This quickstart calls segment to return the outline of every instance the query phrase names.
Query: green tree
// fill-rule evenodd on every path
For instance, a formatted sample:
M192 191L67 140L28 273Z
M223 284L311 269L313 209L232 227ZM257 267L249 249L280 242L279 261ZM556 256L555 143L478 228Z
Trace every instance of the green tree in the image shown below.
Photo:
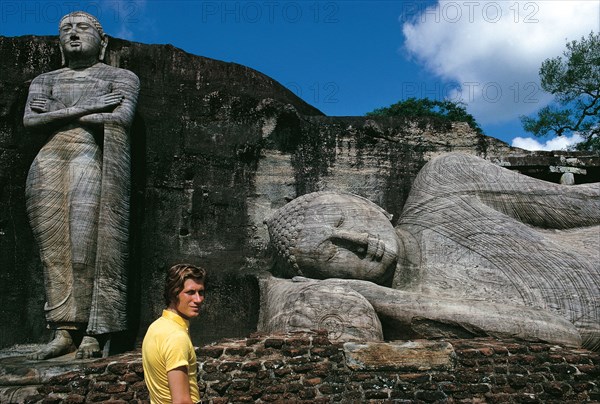
M479 133L484 133L481 129L473 116L467 112L464 103L446 100L440 101L427 98L418 99L416 98L409 98L386 107L378 108L373 111L366 114L368 116L383 116L400 117L408 119L423 118L442 122L448 124L452 122L464 122L468 123L470 127Z
M533 117L520 116L525 130L537 136L544 136L549 134L562 135L577 133L585 139L574 147L578 150L600 151L600 34L595 34L591 32L588 37L582 37L580 41L567 42L563 57L557 57L545 60L542 64L539 72L542 88L556 97L553 103L543 108Z

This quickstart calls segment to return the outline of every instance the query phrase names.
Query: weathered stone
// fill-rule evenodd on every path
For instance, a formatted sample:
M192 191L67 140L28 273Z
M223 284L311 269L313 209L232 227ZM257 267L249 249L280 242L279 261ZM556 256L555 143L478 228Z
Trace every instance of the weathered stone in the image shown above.
M220 371L224 373L230 372L237 369L241 368L242 364L241 362L233 361L222 362L218 367L219 371Z
M471 155L450 153L431 160L422 168L413 185L396 228L392 225L389 214L373 203L357 195L330 191L316 192L300 196L275 212L267 221L272 249L277 264L272 271L276 276L303 275L314 279L296 277L291 281L265 277L260 280L261 306L260 328L270 331L314 328L322 311L335 307L337 322L322 322L339 340L377 340L377 335L363 331L372 327L360 325L360 319L337 308L344 301L328 301L332 296L348 294L348 288L371 304L360 313L369 324L375 314L386 323L385 335L401 338L416 335L426 338L469 337L482 335L514 337L593 349L600 348L600 314L595 297L600 293L598 274L600 251L597 235L600 230L600 183L584 184L576 188L552 184L515 173ZM356 332L345 332L344 325L356 322ZM472 356L491 355L492 351L483 352L473 347ZM392 277L392 289L385 286ZM491 278L496 287L488 288ZM559 268L570 268L567 274Z
M144 273L131 272L131 280L139 279L132 296L140 310L140 335L162 310L160 295L165 269L178 257L186 256L191 261L209 262L211 271L211 299L207 299L203 327L191 327L193 341L213 341L226 336L245 336L256 328L258 313L258 288L239 274L241 268L264 269L268 266L261 260L268 239L262 220L292 197L322 189L335 189L367 196L398 218L414 177L425 162L444 151L461 151L486 157L489 161L558 182L559 173L549 173L548 166L586 168L587 175L574 174L578 183L581 177L598 177L598 157L564 152L526 152L477 133L464 124L441 127L389 118L355 117L324 117L274 80L243 66L190 55L169 45L148 45L111 39L106 59L107 64L133 71L140 77L141 91L132 130L132 227L137 230L132 258L133 268L144 268ZM4 309L0 314L0 347L31 341L46 341L49 335L43 328L43 280L35 276L41 270L26 217L23 185L29 165L45 139L26 134L21 121L29 79L60 67L60 56L55 38L32 37L0 38L0 43L0 86L3 95L0 106L0 205L7 208L0 210L0 268L10 268L0 284L0 299ZM25 322L14 314L24 305L31 308Z
M124 375L130 367L130 365L126 363L112 363L107 366L106 371L117 375Z
M329 331L329 338L334 341L359 341L382 340L383 336L380 322L369 302L358 293L348 287L324 285L310 280L295 282L273 278L260 279L262 302L259 323L259 329L264 332L273 332L282 331L287 332L300 330L307 331L324 328ZM294 350L289 356L293 356L298 350Z
M261 369L261 363L257 361L252 361L250 362L244 362L241 367L242 370L251 372L255 372Z
M389 392L385 390L368 390L364 391L364 397L367 399L385 399L389 397Z
M371 369L373 368L395 370L406 370L452 369L454 352L453 347L449 343L428 341L420 341L381 343L369 343L361 344L348 342L344 344L344 350L348 363L349 367L356 370L361 369Z
M129 384L132 384L138 382L143 379L137 374L135 373L127 373L122 376L122 380Z
M228 347L226 348L225 349L225 355L235 356L239 356L243 357L254 351L250 348L242 347Z
M83 12L73 12L60 20L60 44L65 67L36 77L31 83L23 117L23 125L32 131L46 134L47 141L35 158L28 173L26 185L26 200L29 219L42 259L46 291L45 313L49 328L56 330L53 341L30 355L35 360L57 357L73 351L73 341L67 329L78 329L86 332L78 348L77 358L88 358L101 353L99 342L92 336L127 330L127 261L129 244L130 148L128 131L132 123L139 90L139 80L134 73L102 63L108 39L95 17ZM86 31L79 28L82 21L92 28ZM89 47L91 54L80 52L80 46ZM73 45L73 35L78 35L77 43Z
M66 397L64 402L67 404L74 404L85 403L85 396L73 394L71 394Z
M284 343L284 340L282 339L269 338L271 339L265 339L264 344L265 348L274 348L278 349L282 347Z

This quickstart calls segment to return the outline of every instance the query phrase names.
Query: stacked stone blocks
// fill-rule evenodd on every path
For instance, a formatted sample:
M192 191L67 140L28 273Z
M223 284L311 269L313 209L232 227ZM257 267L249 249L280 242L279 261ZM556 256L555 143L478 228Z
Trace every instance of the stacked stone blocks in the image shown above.
M227 339L198 349L200 372L199 384L203 403L239 403L243 402L328 403L336 402L351 403L567 403L600 402L600 353L530 342L526 343L488 338L474 339L450 339L438 343L451 346L450 365L431 367L424 350L422 365L417 361L395 365L381 358L381 366L360 366L350 363L348 345L330 341L325 332L263 335L256 334L244 339ZM148 393L144 384L140 352L137 351L92 362L79 371L65 373L52 378L25 401L32 403L148 403Z

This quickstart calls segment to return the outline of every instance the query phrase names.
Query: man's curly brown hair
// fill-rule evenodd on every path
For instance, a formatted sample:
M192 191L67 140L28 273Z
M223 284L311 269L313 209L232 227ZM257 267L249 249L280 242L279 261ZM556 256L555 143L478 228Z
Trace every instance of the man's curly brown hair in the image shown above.
M165 283L164 296L165 303L168 308L171 305L178 302L178 294L183 290L185 281L188 279L192 279L199 283L204 283L206 275L206 270L200 267L189 264L178 264L171 267L167 272Z

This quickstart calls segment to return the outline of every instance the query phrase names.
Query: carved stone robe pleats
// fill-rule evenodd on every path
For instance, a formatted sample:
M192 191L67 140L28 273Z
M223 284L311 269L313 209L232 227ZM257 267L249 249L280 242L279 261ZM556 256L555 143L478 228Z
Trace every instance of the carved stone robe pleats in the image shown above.
M402 276L404 280L395 282L394 287L405 290L463 299L471 298L543 309L568 319L581 333L583 347L600 350L600 183L568 186L550 183L509 171L477 157L459 154L450 154L433 160L424 167L416 178L397 227L416 238L420 256L411 260L420 262L416 270L398 268L397 276Z
M128 130L132 122L139 89L139 81L132 72L98 63L82 71L77 71L66 68L43 74L35 78L31 85L24 120L30 120L30 125L50 133L49 139L34 160L28 176L26 190L28 215L40 252L45 278L47 301L45 308L49 328L86 330L90 334L100 334L125 330L127 326L127 282L130 182L130 140ZM117 91L124 96L121 104L112 111L92 114L99 120L94 123L80 123L77 118L72 118L73 111L86 106L91 98ZM45 121L44 115L31 111L30 100L40 97L50 100L49 118Z
M101 184L102 180L101 173L102 154L91 133L81 128L73 128L58 133L42 148L31 166L27 180L27 209L33 231L40 250L40 255L44 270L47 302L45 308L47 321L63 328L77 328L88 322L94 278L94 268L96 257L96 245Z

